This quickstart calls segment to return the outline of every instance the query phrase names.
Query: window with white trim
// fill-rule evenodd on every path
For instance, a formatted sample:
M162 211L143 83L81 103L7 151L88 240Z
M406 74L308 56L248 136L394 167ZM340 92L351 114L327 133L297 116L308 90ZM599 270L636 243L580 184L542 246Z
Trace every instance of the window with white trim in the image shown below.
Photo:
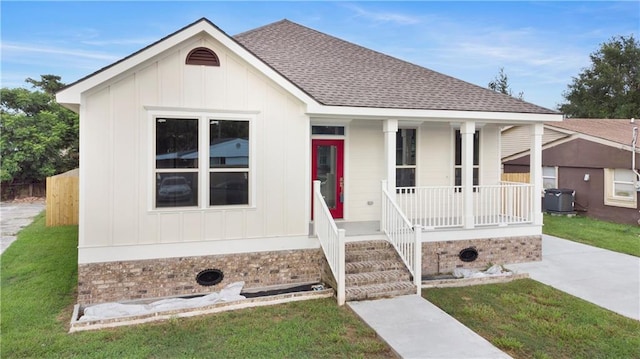
M462 138L460 130L455 130L455 155L454 176L455 180L454 185L457 186L462 186ZM479 186L479 160L480 138L480 134L479 130L476 130L473 137L473 186Z
M209 128L209 206L221 205L249 204L249 121L239 121L210 119Z
M167 207L198 207L198 190L199 128L199 120L195 118L163 118L155 118L155 204L156 208Z
M605 185L604 201L605 205L630 208L637 208L637 194L635 186L636 176L634 172L629 169L604 169Z
M250 176L250 120L219 118L215 116L200 115L191 117L165 116L154 116L155 147L154 184L154 208L181 207L192 207L196 208L237 205L249 205L251 185Z
M416 136L417 130L415 129L399 129L396 133L396 187L414 187L416 183Z
M543 189L558 188L557 173L557 167L553 166L543 166L542 169Z

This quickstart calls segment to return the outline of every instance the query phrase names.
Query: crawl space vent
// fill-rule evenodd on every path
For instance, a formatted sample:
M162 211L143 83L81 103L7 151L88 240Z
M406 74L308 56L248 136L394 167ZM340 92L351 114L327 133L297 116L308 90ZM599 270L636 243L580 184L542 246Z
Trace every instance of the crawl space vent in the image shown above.
M212 286L219 283L223 280L224 276L223 272L218 269L206 269L196 274L196 279L197 283L203 286Z
M460 260L464 262L470 262L475 261L478 257L478 251L473 247L469 247L460 251L459 256Z

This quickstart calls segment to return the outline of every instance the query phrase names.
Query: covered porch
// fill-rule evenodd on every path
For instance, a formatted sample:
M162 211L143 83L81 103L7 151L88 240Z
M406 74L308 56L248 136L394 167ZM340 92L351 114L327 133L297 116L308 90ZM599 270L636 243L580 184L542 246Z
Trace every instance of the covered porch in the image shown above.
M440 146L440 156L448 158L440 168L441 179L430 185L428 172L419 170L415 160L404 163L403 157L407 151L407 146L403 137L398 135L398 130L407 127L397 120L383 120L382 125L384 144L382 150L384 177L377 180L379 206L378 217L350 220L349 216L336 220L326 204L322 181L314 181L313 192L313 216L314 220L313 233L318 237L336 282L338 302L345 302L345 242L378 238L388 242L396 251L409 272L417 292L421 290L422 270L431 263L423 263L423 258L428 258L422 244L456 241L470 243L475 240L497 238L539 236L541 232L542 218L540 195L542 187L541 164L541 141L543 128L541 122L530 124L531 172L530 183L501 182L499 161L491 163L485 159L483 171L479 170L478 130L487 124L468 121L447 124L456 137L454 146ZM489 151L498 151L499 138L494 141L485 140L484 146L493 146ZM413 177L409 181L412 185L407 186L406 168L411 169ZM414 144L412 151L424 151L424 139L421 147ZM492 123L489 127L492 134L499 125ZM450 185L439 185L446 181Z
M449 124L456 129L458 136L453 153L445 152L441 155L453 157L453 181L448 185L423 185L403 186L407 181L403 177L403 157L407 146L398 142L400 136L396 135L400 127L398 120L385 120L383 124L386 179L382 181L383 193L383 203L380 223L386 222L385 203L384 193L388 194L388 199L397 205L399 211L414 226L419 226L426 230L457 228L472 229L476 227L520 225L526 224L542 226L542 216L540 196L542 191L541 154L542 145L543 123L539 122L528 125L530 130L529 142L531 155L529 183L504 182L499 180L501 169L499 165L484 163L482 167L489 167L489 170L479 169L479 159L482 146L495 146L499 151L500 143L499 137L494 144L478 144L477 130L485 126L485 122L467 121ZM420 178L416 175L412 183L429 183L424 179ZM496 169L498 173L488 173L492 169Z

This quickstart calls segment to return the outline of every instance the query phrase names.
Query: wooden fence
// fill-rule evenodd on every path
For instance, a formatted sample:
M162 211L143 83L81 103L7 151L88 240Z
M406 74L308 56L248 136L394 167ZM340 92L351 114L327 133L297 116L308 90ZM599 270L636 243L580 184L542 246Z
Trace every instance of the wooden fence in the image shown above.
M77 174L77 169L63 174L47 178L46 181L47 194L46 199L46 226L75 225L79 223L78 217L79 213L79 178Z
M502 173L501 179L502 181L511 182L530 183L530 174L528 173Z
M45 183L19 183L1 182L0 187L1 199L4 201L8 201L32 197L45 197L46 193L46 187Z

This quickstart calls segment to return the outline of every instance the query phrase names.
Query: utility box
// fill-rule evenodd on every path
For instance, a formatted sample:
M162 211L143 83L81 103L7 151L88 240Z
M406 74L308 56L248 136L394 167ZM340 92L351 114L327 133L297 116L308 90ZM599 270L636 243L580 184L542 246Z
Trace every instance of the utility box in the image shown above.
M544 199L544 209L546 212L557 213L570 213L574 211L574 206L575 190L571 189L546 189Z

